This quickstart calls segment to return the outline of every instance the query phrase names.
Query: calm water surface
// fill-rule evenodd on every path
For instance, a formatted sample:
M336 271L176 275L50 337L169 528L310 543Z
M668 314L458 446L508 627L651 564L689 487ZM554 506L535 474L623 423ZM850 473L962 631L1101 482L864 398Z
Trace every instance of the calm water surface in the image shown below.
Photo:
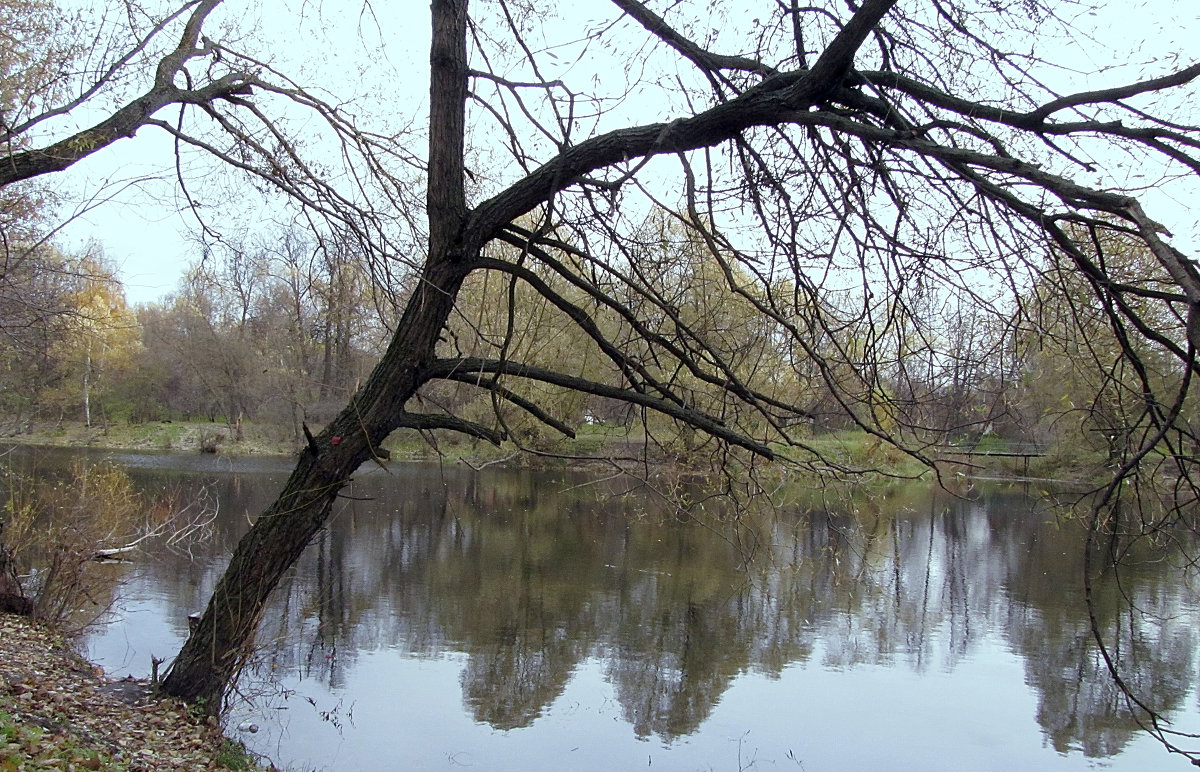
M623 483L583 486L583 475L394 464L390 474L364 469L329 524L280 588L263 622L255 667L243 679L229 731L284 768L299 770L745 770L1147 770L1188 768L1132 724L1091 640L1080 587L1079 528L1055 522L1022 488L989 488L968 502L921 488L859 499L798 505L752 526L681 524L657 515L652 500ZM187 554L156 548L129 567L115 619L88 640L88 654L114 676L148 674L151 656L173 655L186 633L186 614L202 608L235 541L282 484L290 463L191 456L110 454L147 487L207 488L221 505L216 538ZM1122 578L1140 613L1114 599L1103 601L1103 625L1120 640L1129 678L1183 729L1199 727L1196 615L1183 574L1166 561L1150 561ZM261 729L253 735L233 728L249 720Z

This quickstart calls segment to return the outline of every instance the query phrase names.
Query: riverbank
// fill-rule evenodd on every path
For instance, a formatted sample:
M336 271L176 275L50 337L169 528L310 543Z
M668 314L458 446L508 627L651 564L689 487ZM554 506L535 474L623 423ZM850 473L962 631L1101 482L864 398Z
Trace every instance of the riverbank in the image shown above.
M256 769L238 742L226 738L217 725L191 715L181 703L154 695L146 681L108 680L102 671L75 653L61 635L22 617L0 613L0 770L108 770L124 772L144 772Z
M53 447L100 448L109 449L225 453L249 455L285 456L294 453L298 445L284 435L283 431L274 427L262 427L247 423L240 427L230 427L222 423L165 421L136 424L116 423L106 426L96 425L89 427L77 422L36 424L27 427L19 434L9 433L0 438L8 443Z
M284 428L246 422L239 427L207 422L155 422L88 427L76 422L35 424L19 434L4 434L0 442L33 446L208 453L230 456L293 456L304 446ZM589 425L580 428L577 437L524 454L507 442L502 448L456 436L441 437L435 447L416 434L396 434L383 444L392 459L399 461L424 461L463 462L471 466L499 464L539 467L601 463L611 459L628 460L648 454L649 463L688 469L704 460L690 459L687 451L671 452L653 446L640 431L615 426ZM961 451L945 454L935 448L927 451L944 473L954 477L1042 480L1089 479L1102 471L1104 459L1093 452L1078 450L1068 458L1057 452L1053 457L1012 453L989 454L985 449L974 455ZM930 470L912 457L873 436L855 429L813 436L805 441L808 451L819 454L822 466L830 470L864 470L896 477L928 476ZM990 450L1004 450L1005 446L992 444Z

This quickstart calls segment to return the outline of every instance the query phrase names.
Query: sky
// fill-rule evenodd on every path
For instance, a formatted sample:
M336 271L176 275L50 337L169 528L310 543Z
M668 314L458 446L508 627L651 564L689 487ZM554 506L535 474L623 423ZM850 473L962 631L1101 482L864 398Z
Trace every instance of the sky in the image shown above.
M163 159L169 159L174 151L171 144L162 133L142 129L143 136L122 142L111 154L72 172L68 182L80 200L97 189L110 191L103 198L114 197L75 217L63 229L57 240L71 253L83 252L92 244L99 243L107 257L116 264L125 287L127 301L133 304L157 301L176 289L186 267L198 254L194 219L187 216L178 197L173 180L162 176ZM73 200L63 214L75 214L79 205ZM131 186L129 180L140 180Z
M119 269L130 303L154 302L176 289L185 269L200 255L198 228L173 180L173 143L165 133L149 127L86 160L54 180L66 192L64 214L74 213L82 203L98 197L113 199L68 221L57 238L70 251L96 241ZM397 104L425 102L428 14L425 2L377 4L376 12L396 15L371 17L342 13L343 5L330 2L328 8L302 0L273 0L267 5L228 0L210 21L209 29L219 31L223 15L258 23L257 41L245 47L276 52L274 64L305 81L335 91L355 90L362 103L382 112ZM1095 24L1095 42L1078 52L1080 71L1117 65L1112 52L1129 48L1130 40L1145 40L1133 55L1147 61L1173 50L1197 53L1178 67L1199 59L1200 6L1189 0L1145 0L1141 2L1105 3L1098 15L1084 15L1080 24ZM195 180L197 198L209 198L211 210L252 227L268 216L254 203L244 205L245 212L227 206L220 187L206 188L203 180ZM1153 194L1149 212L1167 221L1195 224L1187 192L1171 198ZM1177 238L1176 245L1186 253L1196 252ZM1136 185L1138 170L1130 168L1128 181ZM389 40L386 50L377 47L381 35ZM366 47L358 42L360 33L368 39Z
M325 95L357 96L361 108L380 113L390 109L389 104L410 104L427 101L428 8L425 2L380 3L377 12L392 11L393 17L347 14L342 0L324 4L307 0L268 0L264 3L226 0L207 21L205 29L215 40L230 41L229 25L255 30L237 47L260 56L262 51L273 52L268 63ZM124 139L55 176L53 184L64 200L59 214L67 221L55 238L67 250L80 250L98 243L118 269L130 304L154 302L175 291L189 266L202 255L201 230L175 180L175 142L165 131L145 126L132 138ZM185 173L192 196L215 221L253 229L280 213L264 211L262 199L225 190L226 180L211 180L211 170L197 164ZM77 117L72 132L96 122L96 115ZM378 51L381 33L391 38L386 53ZM173 122L177 110L165 109L157 117Z

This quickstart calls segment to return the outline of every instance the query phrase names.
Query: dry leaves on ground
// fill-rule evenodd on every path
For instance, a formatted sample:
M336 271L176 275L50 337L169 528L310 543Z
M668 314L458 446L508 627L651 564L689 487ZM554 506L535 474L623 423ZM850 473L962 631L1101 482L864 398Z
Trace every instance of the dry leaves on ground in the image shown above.
M146 682L105 680L102 672L73 652L62 637L22 617L0 614L0 772L37 769L80 770L98 769L156 772L167 770L211 770L247 768L214 722L197 719L180 703L154 696Z

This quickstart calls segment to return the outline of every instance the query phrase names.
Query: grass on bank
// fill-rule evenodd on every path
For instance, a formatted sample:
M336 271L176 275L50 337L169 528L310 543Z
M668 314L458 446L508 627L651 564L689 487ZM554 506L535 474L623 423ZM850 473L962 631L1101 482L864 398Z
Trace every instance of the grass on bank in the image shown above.
M685 439L655 434L674 449L666 453L648 442L644 427L594 423L580 426L573 440L549 431L521 443L535 453L523 453L510 441L497 448L488 442L448 432L435 432L428 436L410 432L396 432L383 444L394 460L464 462L476 465L504 462L516 465L541 465L554 463L549 455L539 455L536 451L573 457L633 457L650 447L650 460L687 467L691 457L703 466L703 457L712 447L697 433ZM288 427L243 422L240 429L221 422L175 422L117 423L89 428L76 421L33 425L32 431L0 438L15 443L51 446L190 452L214 452L229 455L293 456L303 446ZM1060 479L1088 478L1103 473L1109 461L1103 449L1092 445L1088 438L1056 442L1044 455L1025 458L949 455L930 447L925 453L940 461L943 471L959 476L1038 477ZM857 429L815 433L803 442L822 458L815 463L839 469L873 470L905 477L925 476L929 470L911 456L872 435ZM1002 439L986 436L972 446L977 451L1003 451L1017 448ZM780 454L808 461L803 449L779 447Z
M28 431L2 436L2 440L15 443L59 447L89 447L156 451L215 452L243 455L290 455L298 446L287 429L244 421L239 427L216 422L164 422L114 423L89 427L80 422L63 422L36 424Z

